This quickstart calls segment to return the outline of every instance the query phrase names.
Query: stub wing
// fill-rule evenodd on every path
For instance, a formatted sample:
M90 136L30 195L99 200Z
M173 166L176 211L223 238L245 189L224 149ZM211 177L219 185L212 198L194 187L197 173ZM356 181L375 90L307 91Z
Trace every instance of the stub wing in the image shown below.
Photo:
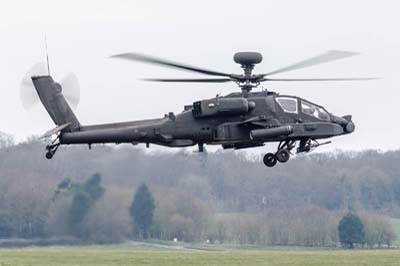
M257 128L260 127L266 127L268 123L267 124L267 120L265 116L254 116L256 117L252 117L239 123L240 126L253 126Z

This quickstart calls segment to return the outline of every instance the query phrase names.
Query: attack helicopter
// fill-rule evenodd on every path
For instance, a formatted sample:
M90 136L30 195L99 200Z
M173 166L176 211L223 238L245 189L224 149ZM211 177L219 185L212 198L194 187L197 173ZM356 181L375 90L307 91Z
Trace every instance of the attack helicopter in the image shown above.
M322 54L264 74L253 74L254 67L262 61L262 54L255 52L239 52L233 55L234 62L240 65L243 70L243 74L231 74L188 65L137 53L125 53L111 56L111 58L145 63L193 72L214 77L210 78L174 79L146 78L146 81L158 82L219 83L234 82L241 90L222 96L200 100L184 106L184 110L180 114L169 113L162 118L118 123L91 125L81 125L71 108L79 100L75 97L65 97L67 87L78 87L77 79L73 76L63 85L55 81L50 74L30 77L31 81L41 102L56 125L54 129L48 131L42 136L51 140L46 147L46 159L52 159L60 145L87 144L90 148L92 144L117 143L145 144L147 148L151 144L169 147L185 147L197 145L199 152L204 152L204 145L221 145L223 149L244 149L263 146L267 143L274 142L278 143L276 152L267 152L263 158L264 165L274 167L279 162L285 164L293 153L307 153L322 145L330 143L319 141L333 137L350 134L356 129L351 115L338 116L329 112L322 106L297 96L281 94L268 90L252 91L263 82L330 81L370 80L376 78L321 78L301 79L271 78L272 75L317 65L353 56L358 53L343 51L329 51ZM27 84L26 79L22 84Z

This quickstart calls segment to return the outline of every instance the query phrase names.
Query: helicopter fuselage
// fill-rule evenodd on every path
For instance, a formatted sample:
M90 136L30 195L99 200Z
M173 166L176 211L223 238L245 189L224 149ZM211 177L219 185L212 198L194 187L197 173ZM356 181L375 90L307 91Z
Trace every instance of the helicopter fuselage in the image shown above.
M329 113L322 107L295 96L279 95L272 92L264 91L260 92L250 92L244 97L239 93L234 93L224 97L218 97L196 102L192 105L186 106L184 111L176 115L172 113L164 116L164 118L129 122L88 126L81 126L79 131L62 133L60 137L60 144L130 143L135 144L139 143L154 144L172 147L184 147L199 144L221 145L225 148L232 148L236 149L260 146L267 142L283 141L287 140L322 139L350 133L354 130L354 125L349 117L338 117Z

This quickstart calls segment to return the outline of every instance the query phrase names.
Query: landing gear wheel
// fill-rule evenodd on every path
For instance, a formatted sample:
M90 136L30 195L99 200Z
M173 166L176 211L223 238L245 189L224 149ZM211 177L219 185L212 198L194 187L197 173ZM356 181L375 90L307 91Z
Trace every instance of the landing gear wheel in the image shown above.
M51 160L54 154L52 151L47 151L45 155L46 158L50 160L50 158Z
M272 153L269 153L265 154L265 155L263 159L264 164L268 167L272 167L276 165L277 161L277 160L276 156Z
M276 152L276 157L277 161L282 162L280 163L284 163L288 161L290 157L290 154L288 150L284 149L281 149Z

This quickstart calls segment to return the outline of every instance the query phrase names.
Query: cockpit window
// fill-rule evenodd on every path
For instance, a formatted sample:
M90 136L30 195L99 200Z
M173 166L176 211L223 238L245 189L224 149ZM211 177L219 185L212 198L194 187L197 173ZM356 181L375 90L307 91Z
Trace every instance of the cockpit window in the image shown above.
M297 113L298 111L298 107L297 100L296 98L284 97L276 97L276 99L279 104L284 111L290 113Z
M302 112L305 114L312 116L321 120L328 121L329 121L329 115L324 109L320 107L310 103L302 100L301 103Z

